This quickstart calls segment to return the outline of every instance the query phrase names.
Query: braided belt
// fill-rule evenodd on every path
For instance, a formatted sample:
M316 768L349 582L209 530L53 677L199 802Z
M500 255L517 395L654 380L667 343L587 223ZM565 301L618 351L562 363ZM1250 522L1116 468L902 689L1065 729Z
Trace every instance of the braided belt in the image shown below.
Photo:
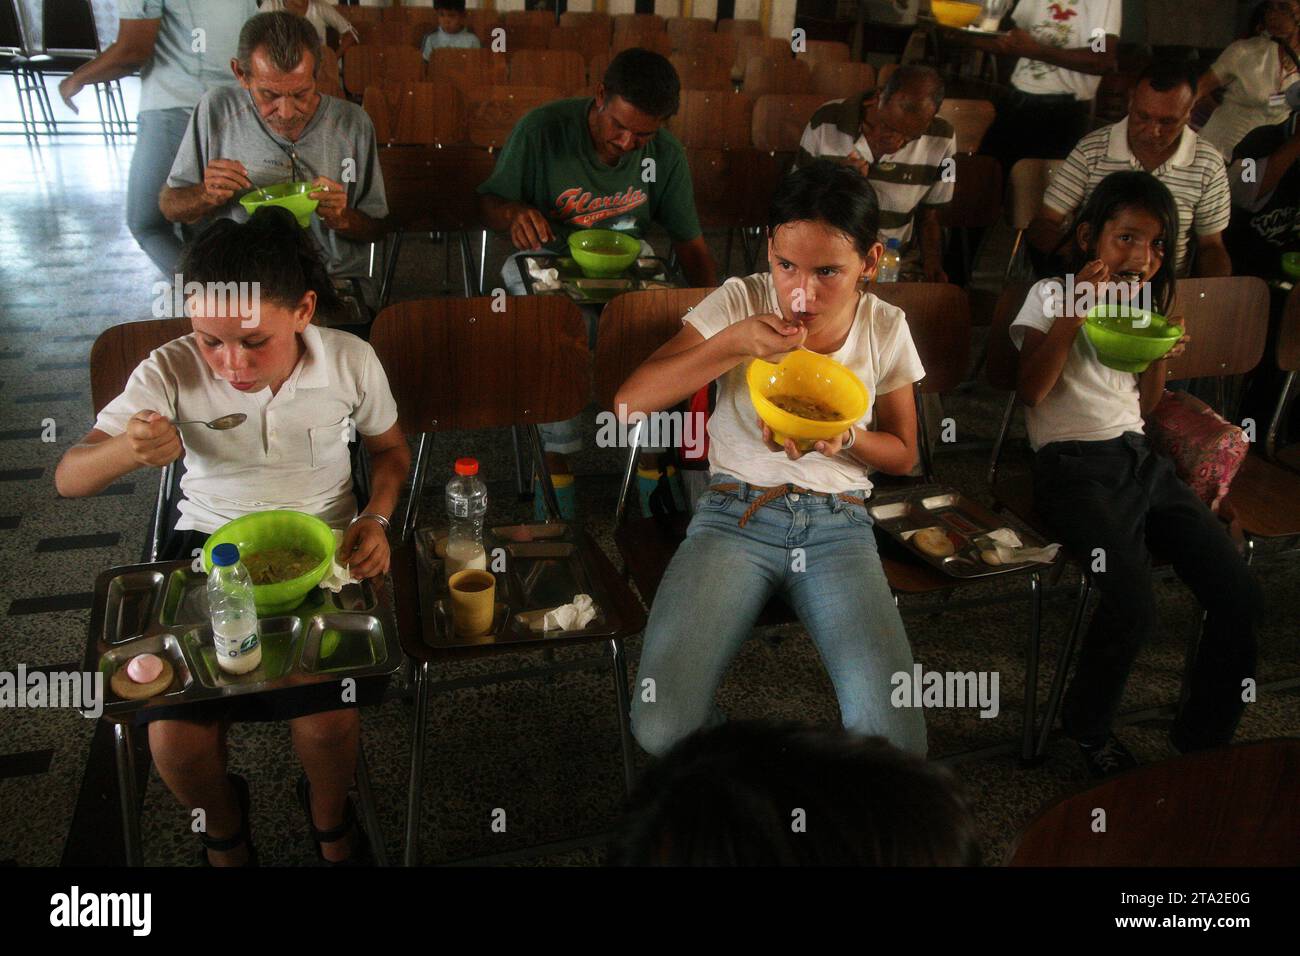
M834 497L846 503L866 506L866 499L841 493L836 494L814 491L789 484L770 487L749 486L763 492L749 506L739 521L739 526L743 528L751 517L762 507L770 504L777 499L787 494L795 494L822 497ZM741 485L728 483L709 486L709 490L724 493L734 494L739 491Z

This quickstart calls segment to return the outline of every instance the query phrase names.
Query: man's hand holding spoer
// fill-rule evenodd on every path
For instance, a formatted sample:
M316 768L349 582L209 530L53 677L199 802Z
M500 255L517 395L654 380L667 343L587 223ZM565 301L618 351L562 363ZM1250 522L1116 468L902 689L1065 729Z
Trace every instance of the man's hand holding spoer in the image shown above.
M214 159L205 167L203 183L205 200L214 209L224 205L232 199L236 192L251 188L252 184L242 163L236 160Z
M153 410L143 410L134 414L127 424L126 436L133 456L137 464L152 467L164 467L185 455L178 429L164 416Z
M318 201L316 214L327 228L337 231L347 228L348 199L346 187L342 184L319 175L312 181L313 191L310 196Z
M540 248L554 240L555 236L550 224L538 209L522 205L512 216L509 230L511 240L516 249L523 251Z

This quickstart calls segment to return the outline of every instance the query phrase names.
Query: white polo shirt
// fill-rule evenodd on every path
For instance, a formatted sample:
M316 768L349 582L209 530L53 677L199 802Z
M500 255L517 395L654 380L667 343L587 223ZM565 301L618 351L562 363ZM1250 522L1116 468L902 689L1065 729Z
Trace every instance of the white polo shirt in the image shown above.
M1150 172L1170 190L1178 209L1181 235L1177 237L1175 267L1179 275L1185 275L1191 235L1204 236L1223 232L1228 226L1231 214L1231 194L1223 159L1215 148L1189 128L1184 128L1176 152L1165 163ZM1068 219L1081 208L1098 184L1113 172L1131 170L1144 171L1146 167L1133 155L1128 142L1128 120L1127 116L1120 122L1094 131L1081 140L1054 174L1044 196L1044 204Z
M124 391L100 412L94 427L112 437L124 433L130 417L149 408L172 419L208 421L227 414L244 412L248 419L236 428L218 432L199 426L180 427L185 450L178 529L211 533L232 519L260 510L291 509L315 515L333 527L343 527L356 512L348 447L352 421L359 436L378 436L397 422L397 410L385 374L371 345L348 333L309 325L301 335L306 350L289 378L273 397L269 388L251 394L235 390L204 361L192 332L155 350L133 372Z

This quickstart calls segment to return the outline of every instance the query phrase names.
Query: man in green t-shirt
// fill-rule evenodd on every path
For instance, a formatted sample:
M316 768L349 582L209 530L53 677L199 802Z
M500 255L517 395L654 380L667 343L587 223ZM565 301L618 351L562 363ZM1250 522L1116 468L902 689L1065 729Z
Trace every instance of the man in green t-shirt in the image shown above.
M632 48L619 53L611 62L594 96L556 101L531 111L515 125L490 178L478 187L481 214L490 229L507 233L518 251L565 251L569 234L587 228L613 229L639 238L650 255L643 236L651 220L665 227L688 283L695 288L717 286L717 266L703 238L695 208L691 177L683 145L664 127L679 107L680 81L668 59L646 49ZM542 426L548 460L555 475L565 476L570 472L564 457L582 448L575 421ZM520 255L509 257L501 273L508 293L521 296L525 291L520 275ZM565 505L570 482L562 476L556 484Z

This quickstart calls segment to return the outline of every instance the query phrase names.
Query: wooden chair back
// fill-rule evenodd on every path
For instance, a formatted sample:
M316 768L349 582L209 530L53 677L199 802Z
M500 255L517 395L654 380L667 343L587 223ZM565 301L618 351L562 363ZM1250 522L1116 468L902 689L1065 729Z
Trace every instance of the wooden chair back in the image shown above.
M762 28L760 22L756 20L744 19L725 18L717 20L716 31L720 34L730 34L740 36L752 36L757 37L762 36Z
M743 79L749 64L752 60L766 61L774 63L794 62L792 51L788 42L782 39L752 35L744 35L739 38L732 70L732 77L739 81Z
M698 215L703 229L710 230L766 226L768 209L773 191L790 167L790 153L775 154L750 147L736 149L687 148L687 153ZM745 184L743 189L737 189L737 183Z
M682 90L679 110L669 122L669 129L686 147L732 149L749 147L752 135L753 100L748 94L706 90Z
M549 38L555 28L555 20L552 12L539 10L512 10L504 13L504 25L507 35L508 52L514 53L526 49L544 50L548 48Z
M594 366L595 396L601 410L613 410L614 398L619 388L646 359L681 330L684 315L713 290L708 288L658 290L628 293L614 297L601 312Z
M711 19L678 16L665 18L665 30L672 39L674 51L684 50L689 44L690 38L702 34L714 34L714 25Z
M1013 392L1017 389L1019 352L1009 337L1009 330L1012 323L1019 314L1033 283L1029 282L1015 282L1005 284L998 298L989 327L985 373L986 379L993 388L1003 392Z
M940 210L940 221L943 226L951 228L987 228L995 224L1002 213L1003 176L1000 162L995 157L959 152L954 158L954 188L952 200Z
M1008 182L1008 191L1006 209L1009 223L1014 230L1026 230L1042 206L1043 197L1053 175L1063 161L1033 158L1019 160L1012 168Z
M189 318L167 318L124 323L110 327L99 334L92 346L90 360L92 406L96 416L108 404L123 392L130 377L136 368L155 349L193 331Z
M419 49L408 46L377 46L362 44L350 48L343 58L344 86L349 95L361 95L367 86L382 84L394 85L419 82L425 80L425 64Z
M730 76L730 63L699 53L675 52L669 58L678 75L682 90L708 90L729 91L733 88Z
M393 86L369 86L361 103L374 122L377 142L381 145L448 145L468 142L465 99L454 85L440 85L429 81Z
M666 19L662 16L652 13L632 13L630 14L618 14L613 17L613 31L616 36L620 32L655 33L666 33Z
M494 166L494 156L481 149L469 146L455 145L440 148L431 146L398 146L378 150L390 214L388 218L389 226L441 232L475 231L485 229L478 209L476 187L490 177Z
M702 55L714 58L726 64L729 72L734 68L738 47L738 37L732 34L723 34L707 32L685 34L677 51Z
M957 151L963 153L977 153L988 130L996 117L996 109L989 100L946 98L937 114L948 121L954 128Z
M629 31L615 33L609 49L612 57L627 49L634 48L644 48L668 58L673 52L672 41L666 32L644 33Z
M969 301L965 290L955 285L940 283L893 282L873 284L869 290L882 300L896 306L904 311L909 329L925 370L925 378L919 383L922 393L940 393L950 391L963 381L969 364L971 331Z
M569 50L547 50L543 48L516 48L509 56L509 84L516 86L534 86L551 87L563 91L563 96L577 96L587 85L587 65L580 53Z
M466 102L468 140L474 145L487 148L499 148L504 145L516 123L526 114L536 108L563 97L563 91L553 87L501 85L480 88L467 95Z
M1263 357L1269 318L1269 296L1267 284L1260 278L1249 276L1226 277L1186 279L1177 282L1173 314L1182 316L1190 338L1184 353L1168 362L1167 371L1169 380L1240 375L1252 371Z
M796 60L786 59L766 59L751 56L746 65L742 83L742 90L750 96L758 97L767 94L812 94L811 74L807 65Z
M428 77L431 82L455 84L465 95L491 87L505 85L508 81L507 57L485 48L473 49L438 49L433 51L428 64Z
M499 27L504 27L505 23L501 12L496 9L466 9L466 29L473 33L480 41L482 47L490 49L493 40L492 31ZM514 43L514 37L507 33L507 49L519 48L519 44ZM553 15L545 13L548 20Z
M876 86L876 70L871 64L855 62L828 62L822 61L814 64L812 71L812 90L826 99L849 99Z
M322 46L320 63L317 75L317 88L320 93L342 98L344 94L340 73L338 56L334 50L326 46Z
M545 295L508 298L505 312L493 311L493 297L428 299L404 302L384 308L373 323L370 340L386 373L405 433L484 429L567 420L581 412L589 399L591 378L586 326L576 305L566 297Z
M613 20L611 15L603 12L587 11L567 11L560 16L559 26L561 31L582 31L592 33L602 38L606 47L610 43L613 32Z
M813 114L825 101L818 94L768 94L757 97L754 106L752 128L752 143L755 148L762 150L793 153L797 149L805 129Z
M807 63L811 71L817 64L827 63L850 62L851 51L848 44L840 41L807 41L804 51L796 54L797 59Z

